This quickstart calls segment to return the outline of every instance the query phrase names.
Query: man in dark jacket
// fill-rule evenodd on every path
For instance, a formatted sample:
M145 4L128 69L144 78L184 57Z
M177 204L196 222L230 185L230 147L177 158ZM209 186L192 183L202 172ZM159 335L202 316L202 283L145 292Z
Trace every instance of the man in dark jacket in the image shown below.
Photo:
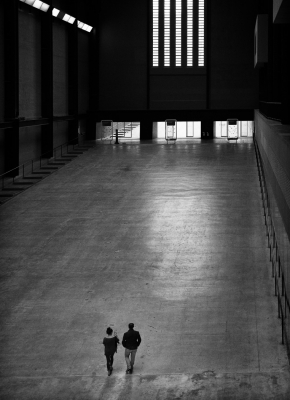
M127 373L128 374L133 372L133 368L136 354L138 348L141 342L141 337L139 333L139 332L134 330L134 325L135 324L131 323L128 325L129 329L123 336L122 344L125 348L125 358L127 366L126 374Z

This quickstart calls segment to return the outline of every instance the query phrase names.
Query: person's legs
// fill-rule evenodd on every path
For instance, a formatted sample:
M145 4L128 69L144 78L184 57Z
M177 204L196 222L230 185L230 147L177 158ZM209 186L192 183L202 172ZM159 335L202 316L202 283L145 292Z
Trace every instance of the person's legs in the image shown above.
M134 364L136 355L137 349L135 350L131 350L131 368L133 369Z
M129 360L130 351L129 349L125 349L125 359L127 366L127 371L130 370L131 366L130 359Z
M113 354L110 354L106 355L107 363L107 367L109 377L110 376L113 370L113 360L114 362Z
M114 356L114 354L113 354L109 356L111 357L110 358L111 368L113 368Z
M107 355L106 353L105 357L106 355L107 365L107 370L110 371L111 367L111 355Z

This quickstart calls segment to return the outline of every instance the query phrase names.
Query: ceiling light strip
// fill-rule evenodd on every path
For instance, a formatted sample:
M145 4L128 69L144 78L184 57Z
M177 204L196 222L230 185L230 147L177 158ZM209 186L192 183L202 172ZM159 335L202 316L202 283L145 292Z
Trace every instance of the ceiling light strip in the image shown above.
M45 12L47 12L50 7L51 6L47 4L42 1L38 0L19 0L24 3L25 3ZM77 24L78 28L82 29L88 32L92 32L90 31L94 28L93 27L80 21L77 21ZM61 19L71 24L75 22L76 18L68 14L64 13L64 15ZM52 14L54 17L58 17L60 12L60 10L56 8L52 8ZM63 15L63 13L60 14Z
M51 6L39 0L19 0L22 1L24 3L34 7L42 11L47 12L50 7Z

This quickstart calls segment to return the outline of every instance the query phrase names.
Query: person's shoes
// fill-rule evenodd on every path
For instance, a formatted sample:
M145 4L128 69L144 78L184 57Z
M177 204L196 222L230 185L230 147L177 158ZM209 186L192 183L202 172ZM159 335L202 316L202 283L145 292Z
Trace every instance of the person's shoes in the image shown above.
M133 367L131 367L130 372L131 375L133 372Z
M126 372L126 374L130 374L131 373L131 369L127 369Z
M108 370L108 376L110 376L112 374L113 368L110 368L110 370Z

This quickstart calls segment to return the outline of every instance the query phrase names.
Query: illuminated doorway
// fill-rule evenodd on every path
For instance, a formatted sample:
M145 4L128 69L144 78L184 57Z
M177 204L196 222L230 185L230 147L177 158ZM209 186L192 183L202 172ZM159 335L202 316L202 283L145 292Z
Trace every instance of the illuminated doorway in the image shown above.
M177 140L182 139L200 139L201 137L201 121L177 121ZM156 134L157 139L165 139L165 121L161 121L163 122L157 122L157 136Z
M249 138L253 137L254 123L253 121L239 121L237 122L238 126L239 137L244 138ZM224 138L226 139L228 134L227 131L227 121L215 121L214 124L214 130L213 134L214 138Z
M131 140L140 140L140 122L113 122L113 131L114 137L116 133L116 129L118 129L118 138L122 140L122 139Z

